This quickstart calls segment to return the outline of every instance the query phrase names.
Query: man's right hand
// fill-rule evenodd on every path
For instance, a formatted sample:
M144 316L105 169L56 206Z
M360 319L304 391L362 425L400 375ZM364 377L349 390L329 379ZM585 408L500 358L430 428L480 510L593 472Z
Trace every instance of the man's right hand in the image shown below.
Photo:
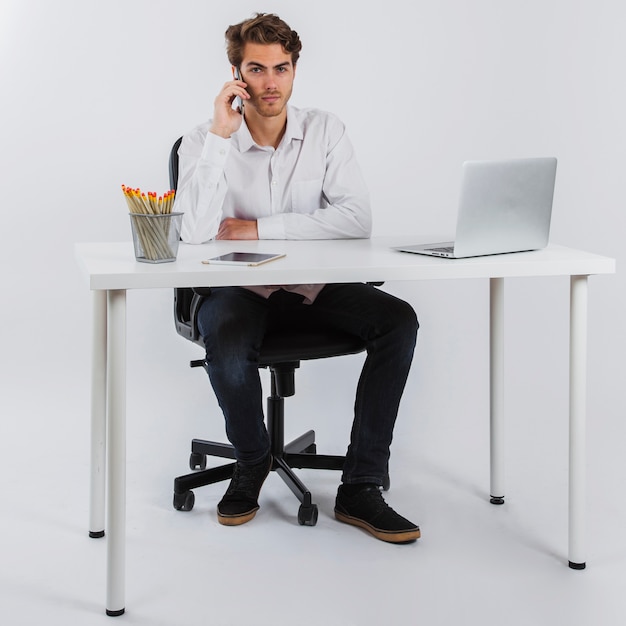
M210 132L222 137L228 138L240 128L243 118L242 112L232 108L233 101L238 96L247 101L250 97L245 89L246 83L240 80L234 80L226 83L214 101L214 115Z

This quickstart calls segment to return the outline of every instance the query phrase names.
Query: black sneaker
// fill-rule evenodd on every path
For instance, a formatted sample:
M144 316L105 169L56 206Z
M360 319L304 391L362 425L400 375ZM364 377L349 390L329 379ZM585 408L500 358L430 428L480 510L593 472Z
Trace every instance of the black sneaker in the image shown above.
M378 486L371 484L345 486L341 485L338 490L335 507L335 518L342 522L363 528L377 538L383 541L395 543L411 543L420 537L420 530L418 526L401 516L385 503ZM347 492L354 490L353 495Z
M272 458L269 454L263 461L257 464L248 466L236 463L231 482L224 496L217 506L218 520L220 524L233 526L244 524L253 518L259 508L258 499L261 488L272 467Z

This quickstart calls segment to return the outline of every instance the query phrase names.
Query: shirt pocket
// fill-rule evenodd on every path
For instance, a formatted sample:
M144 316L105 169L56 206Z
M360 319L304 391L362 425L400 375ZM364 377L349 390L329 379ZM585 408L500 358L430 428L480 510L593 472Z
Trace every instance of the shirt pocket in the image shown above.
M291 194L292 211L296 213L309 214L324 206L322 189L323 185L323 178L313 180L299 181L292 183Z

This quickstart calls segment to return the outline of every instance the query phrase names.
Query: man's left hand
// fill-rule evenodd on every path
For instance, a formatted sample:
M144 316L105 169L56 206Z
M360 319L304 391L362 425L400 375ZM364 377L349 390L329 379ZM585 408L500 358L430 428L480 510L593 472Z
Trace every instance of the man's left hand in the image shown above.
M257 224L256 220L245 220L234 218L226 218L221 223L217 234L216 239L221 240L258 240L258 235Z

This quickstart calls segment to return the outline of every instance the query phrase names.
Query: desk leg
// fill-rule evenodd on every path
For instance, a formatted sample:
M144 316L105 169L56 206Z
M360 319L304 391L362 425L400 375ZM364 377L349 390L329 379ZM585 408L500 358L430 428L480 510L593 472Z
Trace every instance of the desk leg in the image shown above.
M491 496L490 502L494 504L504 504L504 278L490 278L490 285L490 492Z
M106 614L112 616L123 615L125 608L125 537L126 467L126 292L122 290L110 290L107 295L109 324L108 333L108 381L107 456L107 581Z
M105 290L93 291L92 302L92 352L91 375L91 450L89 536L93 538L104 537L105 495L106 411L106 377L107 355L107 299Z
M573 569L584 569L586 565L584 540L585 528L586 482L585 470L586 460L586 374L587 352L587 306L588 276L571 276L570 291L570 384L569 437L569 566Z

